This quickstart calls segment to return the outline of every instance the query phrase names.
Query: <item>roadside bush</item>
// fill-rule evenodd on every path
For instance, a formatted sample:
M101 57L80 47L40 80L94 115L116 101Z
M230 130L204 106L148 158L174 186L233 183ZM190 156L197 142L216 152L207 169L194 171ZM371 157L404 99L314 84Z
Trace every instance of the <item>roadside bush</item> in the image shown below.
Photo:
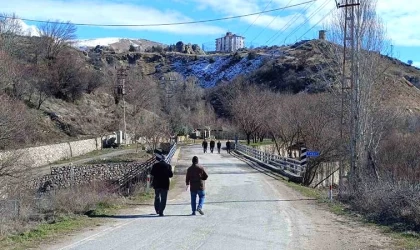
M398 132L394 131L387 131L385 140L380 144L378 159L374 162L374 166L378 173L378 177L368 174L364 175L358 190L350 198L350 203L354 209L364 214L367 218L382 224L389 225L400 231L411 230L420 232L420 161L418 158L418 153L420 149L420 136L415 128L412 133L407 132L401 133L405 130L400 127Z
M420 188L418 187L413 189L405 185L395 185L388 182L380 182L370 186L370 188L365 190L352 200L351 203L353 207L364 214L369 219L385 225L391 225L397 230L409 230L420 231Z
M0 237L27 231L33 228L41 222L46 222L53 221L61 216L74 215L82 215L91 211L98 209L117 207L125 203L126 198L120 196L116 190L116 186L105 182L97 182L86 185L71 187L67 189L53 190L46 193L35 195L33 191L22 191L21 188L14 193L9 193L9 197L5 200L0 201L0 204L3 209L0 212Z

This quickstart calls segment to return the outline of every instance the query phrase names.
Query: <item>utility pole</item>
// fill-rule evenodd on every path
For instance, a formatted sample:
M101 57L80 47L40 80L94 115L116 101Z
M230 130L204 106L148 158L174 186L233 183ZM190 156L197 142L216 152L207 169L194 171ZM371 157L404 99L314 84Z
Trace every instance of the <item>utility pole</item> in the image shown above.
M165 108L168 113L169 111L169 101L173 94L173 89L172 82L176 82L178 80L176 79L172 79L171 77L167 78L166 79L163 75L160 79L161 81L165 82L164 87L166 99L166 103ZM167 84L169 81L169 87Z
M121 68L117 69L117 78L116 93L118 97L121 96L122 96L123 106L123 127L124 125L123 135L124 143L127 144L126 125L126 111L125 94L126 96L125 82L127 75L126 70L127 72L127 68L125 67L119 67Z
M337 8L344 8L344 19L343 54L342 83L342 91L341 96L342 100L341 115L341 127L340 131L341 139L344 140L345 121L344 117L345 101L347 96L351 96L350 103L350 155L350 173L355 176L357 169L358 145L360 133L359 122L359 63L358 56L360 51L359 26L359 0L345 0L345 2L341 4L337 3ZM343 156L340 161L339 172L339 195L343 195L343 184L344 170L346 163L345 156L344 158L346 148L343 148ZM347 93L349 89L351 93Z
M393 47L394 47L392 43L391 45L391 56L393 59Z

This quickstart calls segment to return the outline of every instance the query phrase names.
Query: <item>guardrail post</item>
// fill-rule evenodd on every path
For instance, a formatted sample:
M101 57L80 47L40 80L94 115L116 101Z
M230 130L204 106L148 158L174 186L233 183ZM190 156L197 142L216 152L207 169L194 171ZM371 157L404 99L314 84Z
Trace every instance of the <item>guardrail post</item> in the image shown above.
M333 199L333 193L332 188L332 184L330 184L329 189L329 198L331 202Z
M303 169L304 170L300 173L301 175L306 171L307 165L307 148L305 147L301 147L301 152L300 157L301 165Z
M147 182L145 183L147 183L146 187L146 191L149 192L151 183L151 175L149 174L147 174Z

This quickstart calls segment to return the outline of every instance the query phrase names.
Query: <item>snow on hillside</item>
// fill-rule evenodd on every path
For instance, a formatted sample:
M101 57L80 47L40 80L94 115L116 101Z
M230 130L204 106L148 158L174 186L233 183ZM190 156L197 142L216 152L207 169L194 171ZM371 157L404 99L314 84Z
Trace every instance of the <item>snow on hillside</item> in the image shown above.
M186 62L182 60L176 60L171 64L172 70L180 73L185 76L194 76L200 79L201 85L206 88L213 87L220 81L229 81L242 74L247 74L259 68L262 64L265 56L259 55L254 59L249 59L246 56L238 62L232 62L232 56L225 56L199 57L198 60Z
M119 42L122 38L108 37L110 38L106 38L88 39L83 39L75 41L75 46L82 47L96 47L97 45L104 46L110 46L111 44Z

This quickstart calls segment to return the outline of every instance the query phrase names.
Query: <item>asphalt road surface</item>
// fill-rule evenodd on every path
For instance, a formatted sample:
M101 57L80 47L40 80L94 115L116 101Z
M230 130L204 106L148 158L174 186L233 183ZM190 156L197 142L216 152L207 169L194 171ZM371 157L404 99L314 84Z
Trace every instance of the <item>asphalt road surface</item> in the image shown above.
M220 154L203 153L198 145L183 147L180 153L176 171L177 187L170 191L164 218L150 214L155 211L151 204L138 204L130 213L114 216L112 223L94 230L80 233L50 248L53 249L76 249L80 250L107 249L296 249L358 249L385 248L388 239L376 234L370 229L364 229L358 225L339 219L323 209L319 209L316 202L301 196L282 183L250 167L245 163L227 154L225 150ZM206 202L203 209L205 215L191 216L189 192L182 189L185 171L194 155L198 156L201 164L205 167L209 175L206 185Z

